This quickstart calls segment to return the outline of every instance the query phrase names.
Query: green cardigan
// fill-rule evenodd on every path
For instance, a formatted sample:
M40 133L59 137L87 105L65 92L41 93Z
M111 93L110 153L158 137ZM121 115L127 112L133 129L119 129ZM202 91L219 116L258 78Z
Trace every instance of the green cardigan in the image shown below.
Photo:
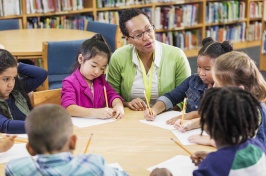
M161 96L168 92L172 90L186 79L191 73L191 69L188 61L186 56L182 50L176 47L162 43L157 41L156 45L157 44L161 45L162 49L162 54L163 58L161 58L160 65L158 72L158 90L159 96ZM113 54L110 61L108 68L107 76L107 80L110 84L116 91L120 95L123 97L126 102L131 101L130 96L133 83L136 73L136 66L132 60L132 55L134 47L131 45L126 45L116 50Z

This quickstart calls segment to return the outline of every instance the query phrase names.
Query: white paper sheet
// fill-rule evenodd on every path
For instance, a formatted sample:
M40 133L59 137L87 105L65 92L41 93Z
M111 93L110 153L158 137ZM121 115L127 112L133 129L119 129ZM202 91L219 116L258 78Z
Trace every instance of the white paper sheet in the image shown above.
M111 119L105 119L107 120L103 119L92 118L76 117L72 117L72 121L73 125L78 126L76 127L82 128L90 126L100 125L101 124L108 123L116 121L117 120L113 118Z
M187 139L191 136L194 135L199 134L201 133L201 129L194 129L189 131L183 132L178 131L180 130L173 130L172 132L177 138L181 144L186 145L194 145L196 144L191 142ZM207 135L204 131L203 134L203 135Z
M109 163L111 164L107 164L111 167L116 168L121 171L123 171L123 169L120 165L119 163Z
M6 152L0 153L0 163L5 163L10 161L14 159L22 158L23 157L30 156L26 148L26 144L24 143L22 144L14 144L11 149L10 149Z
M179 155L178 155L174 157L161 163L154 166L148 168L147 170L151 172L153 169L158 168L166 168L171 171L171 173L175 176L180 176L178 175L187 176L192 176L193 171L198 168L198 167L193 164L189 156Z
M175 129L173 125L170 125L166 124L166 121L176 116L178 116L182 114L181 112L177 111L168 111L163 113L156 116L156 117L154 121L140 120L140 122L150 125L166 129L170 130L174 130Z

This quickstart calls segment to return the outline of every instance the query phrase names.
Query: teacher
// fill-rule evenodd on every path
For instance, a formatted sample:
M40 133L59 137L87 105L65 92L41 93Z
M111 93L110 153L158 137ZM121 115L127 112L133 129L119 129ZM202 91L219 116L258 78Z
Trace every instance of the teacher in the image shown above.
M186 79L192 73L186 56L183 51L179 48L162 43L155 39L155 34L154 27L148 15L139 9L132 8L123 11L120 16L119 25L121 31L129 45L126 45L116 50L112 55L108 69L107 80L110 84L124 100L124 106L134 110L145 110L147 106L145 102L144 89L149 104L153 105L158 97L172 90Z

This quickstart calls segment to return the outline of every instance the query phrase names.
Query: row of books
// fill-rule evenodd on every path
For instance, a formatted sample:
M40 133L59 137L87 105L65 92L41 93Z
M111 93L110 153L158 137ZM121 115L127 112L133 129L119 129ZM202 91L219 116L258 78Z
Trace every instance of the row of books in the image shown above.
M178 1L181 2L179 1L186 2L183 0L96 0L96 1L97 8L108 7L116 7L132 5L140 4L144 4L161 3L174 2Z
M27 0L27 14L41 13L58 12L56 13L61 12L75 10L83 9L83 0Z
M47 18L43 17L38 17L28 18L27 23L27 28L56 28L69 29L73 29L84 30L85 28L85 22L86 20L91 21L93 20L92 16L76 16L72 17L64 16Z
M221 41L228 40L232 42L242 42L246 41L246 24L245 22L241 22L243 23L229 25L217 26L207 27L206 30L206 37L211 37L216 41L223 42Z
M206 22L209 23L228 22L233 21L240 20L245 18L245 9L246 5L244 1L224 1L222 2L209 2L207 3L206 12Z
M182 50L195 49L200 47L202 38L201 30L195 29L194 30L169 32L156 33L156 39L161 42L181 48Z
M97 21L107 23L115 24L119 25L119 14L122 12L120 11L105 11L101 12L98 12L97 15ZM152 9L150 8L144 8L142 9L152 20L153 18L152 13Z
M259 1L255 2L256 1L251 1L250 4L250 18L258 18L262 17L263 9L263 2Z
M102 12L98 12L97 15L97 21L107 23L113 24L117 24L118 26L119 22L119 11L106 11Z
M156 29L170 29L178 27L191 26L197 25L198 24L199 10L199 4L195 3L197 4L187 4L175 6L163 7L156 7L155 12L154 18L155 26Z
M249 26L247 30L247 34L246 39L248 41L260 40L262 35L262 22L258 21L256 21L254 22L249 24Z
M262 43L261 47L262 46L261 48L262 52L261 50L262 54L266 54L266 30L264 30L262 36Z
M0 16L18 15L20 15L23 13L21 11L22 7L21 9L22 4L22 0L0 0Z
M229 25L217 26L207 27L205 36L207 37L211 37L216 41L222 42L226 40L228 40L234 43L235 42L244 42L250 40L259 40L262 34L261 33L261 26L260 24L259 28L255 30L252 26L253 30L253 39L247 38L246 34L246 30L250 30L246 28L246 24L247 23L243 22L238 24L233 25ZM164 43L170 44L171 45L176 46L184 50L190 49L194 49L199 48L201 44L202 36L201 30L197 29L192 29L194 30L177 31L171 32L164 32L156 33L156 39ZM266 40L266 31L264 31L263 36ZM266 43L265 45L264 52L266 51Z

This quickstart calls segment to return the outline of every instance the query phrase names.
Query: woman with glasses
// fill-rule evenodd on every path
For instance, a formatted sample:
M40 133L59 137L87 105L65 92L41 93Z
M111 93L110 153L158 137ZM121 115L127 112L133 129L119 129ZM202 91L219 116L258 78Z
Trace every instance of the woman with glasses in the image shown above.
M111 85L124 99L124 106L133 110L137 110L141 111L146 109L145 94L149 104L153 105L158 97L172 90L186 79L191 74L191 70L187 58L182 50L176 47L165 44L155 40L155 34L154 27L148 15L138 9L127 9L121 13L119 21L120 30L125 37L129 45L124 46L116 50L111 57L108 73L107 80Z

